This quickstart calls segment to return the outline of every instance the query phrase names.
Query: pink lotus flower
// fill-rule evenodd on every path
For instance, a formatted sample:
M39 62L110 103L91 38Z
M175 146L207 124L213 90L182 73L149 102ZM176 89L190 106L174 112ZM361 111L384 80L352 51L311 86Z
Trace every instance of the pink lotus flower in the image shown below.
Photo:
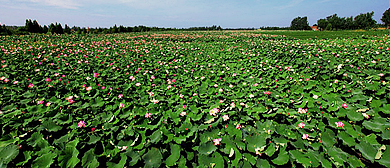
M93 73L93 77L95 77L96 78L98 74L97 73Z
M269 91L265 91L264 94L270 95L272 93Z
M256 150L255 151L256 155L262 156L261 149L262 148L258 147L254 149Z
M230 119L228 115L223 115L222 117L224 122L225 121L226 121Z
M75 102L75 101L71 99L67 101L70 103L68 104L71 104Z
M214 145L220 145L220 143L222 139L223 138L216 138L218 139L213 139Z
M86 123L85 122L81 120L78 124L77 127L79 128L87 126L86 125Z
M51 104L51 102L48 102L44 105L47 107L49 107Z
M69 104L71 104L75 102L73 99L73 96L69 96L69 97L65 99L68 100Z
M5 78L4 81L4 82L8 83L6 82L9 82L9 79Z
M364 113L361 114L367 119L369 119L370 118L368 114Z
M306 124L305 124L302 122L298 124L298 127L303 128L304 128L305 125L306 127Z
M342 127L343 129L344 123L341 122L343 121L337 121L339 122L335 122L336 126L338 127Z
M33 88L34 86L35 85L31 83L27 86L30 88Z
M186 108L188 106L184 105L183 104L183 108Z
M184 112L183 110L180 114L180 116L185 116L186 114L185 110Z
M37 101L37 105L42 104L45 102L41 100L39 101Z
M119 94L118 97L120 100L123 96L123 94Z
M151 118L151 113L146 113L145 116L145 118Z
M235 108L235 103L233 102L229 105L233 108Z
M46 78L45 80L46 82L50 82L52 80L50 78Z
M154 99L150 101L154 104L156 104L160 101L158 100Z
M303 134L302 139L308 139L309 135L307 134Z
M92 90L92 87L90 86L85 89L88 91Z
M349 106L345 103L343 103L342 106L343 108L347 108Z
M138 82L136 84L137 88L138 87L142 84Z
M209 114L213 116L217 116L216 115L219 111L220 110L216 108L212 108L214 109L210 110Z
M182 94L180 94L179 97L182 98L185 96Z
M119 108L120 109L124 108L126 106L122 103L120 103Z
M152 96L154 95L154 92L149 92L149 95Z
M133 82L135 79L135 77L131 76L128 78L131 79Z
M242 126L239 124L237 124L235 128L237 129L241 129Z
M92 133L96 132L95 131L95 127L91 128Z
M298 113L303 114L308 112L308 111L307 107L306 109L300 108L298 109Z
M13 84L18 84L19 81L14 81Z

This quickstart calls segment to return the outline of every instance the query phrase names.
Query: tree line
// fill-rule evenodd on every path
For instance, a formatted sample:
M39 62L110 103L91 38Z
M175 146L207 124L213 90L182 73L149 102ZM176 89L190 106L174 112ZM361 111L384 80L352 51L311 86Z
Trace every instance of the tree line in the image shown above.
M119 27L115 25L109 28L94 28L76 27L78 26L69 27L66 23L64 27L59 23L52 23L48 26L44 25L40 26L37 20L26 19L25 25L20 27L0 25L0 35L9 35L16 34L20 35L32 33L41 33L64 34L69 34L73 33L78 34L97 34L104 33L102 34L117 33L139 32L160 31L171 31L175 30L194 31L203 31L224 30L219 26L214 25L209 27L193 27L177 29L175 28L169 28L149 27L141 25L132 27L125 27L121 25Z
M52 23L48 26L45 25L41 26L36 20L26 19L25 25L20 27L12 26L0 25L0 35L5 35L20 34L18 35L33 33L42 33L69 34L73 33L78 34L97 34L102 33L106 34L113 33L141 32L158 31L173 31L177 30L184 31L207 31L230 30L253 30L256 28L236 28L232 29L226 28L224 29L219 26L214 25L209 27L198 27L182 28L178 29L174 28L169 28L149 27L141 25L140 26L128 27L114 25L113 27L107 28L84 28L73 26L71 29L66 23L64 27L59 23ZM377 24L373 18L374 12L362 13L354 17L340 17L336 14L331 15L320 19L312 26L317 26L318 30L344 30L365 29L369 29L380 26L383 27L390 27L390 8L383 13L381 20L384 24L382 25ZM291 22L290 27L259 27L263 30L311 30L306 16L302 17L296 17Z
M390 25L390 8L383 13L381 20L384 24L382 25L378 25L376 21L373 18L374 12L372 11L373 12L362 13L354 17L350 16L351 17L340 17L336 14L331 15L321 19L317 20L317 24L313 25L314 26L318 26L316 27L320 30L343 30L366 29L370 29L375 27L382 26L389 27ZM306 15L305 17L300 17L294 18L291 22L290 29L293 30L311 30L311 26L310 28Z

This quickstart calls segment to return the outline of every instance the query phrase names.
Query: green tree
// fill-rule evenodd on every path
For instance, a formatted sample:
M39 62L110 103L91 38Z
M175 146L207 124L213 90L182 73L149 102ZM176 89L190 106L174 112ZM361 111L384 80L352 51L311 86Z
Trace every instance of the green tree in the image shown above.
M50 30L49 29L45 24L42 29L42 33L46 33Z
M368 29L376 25L376 21L372 18L374 14L373 10L372 12L368 12L365 14L360 14L354 18L355 22L355 25L358 27L356 28L363 29Z
M353 17L352 16L345 19L345 29L350 29L348 30L355 29L356 26L355 25Z
M56 26L52 23L49 25L48 32L52 33L56 33Z
M59 22L58 24L56 23L55 29L55 33L59 34L63 34L64 32L61 24Z
M390 8L386 10L383 14L381 20L385 25L385 26L389 27L390 25Z
M70 34L71 32L71 31L70 27L66 24L65 25L63 32L67 34Z
M338 14L334 14L334 15L329 16L326 18L327 20L331 25L333 30L339 30L344 29L345 25L344 27L345 23L345 18L341 18L336 15Z
M293 19L290 26L290 29L295 30L309 30L311 29L307 20L307 19L306 15L305 17L301 17L297 16L299 17Z
M31 19L26 19L25 26L25 30L29 32L32 32L32 29L33 27Z
M328 21L325 19L321 19L317 20L317 23L320 30L325 30L328 24Z

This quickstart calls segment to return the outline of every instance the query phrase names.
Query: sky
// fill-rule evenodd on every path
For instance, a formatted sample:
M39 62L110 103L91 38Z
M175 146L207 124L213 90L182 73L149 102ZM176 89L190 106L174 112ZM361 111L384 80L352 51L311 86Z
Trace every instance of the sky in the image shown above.
M330 15L336 14L340 17L346 17L355 16L359 14L374 11L374 18L378 23L382 23L380 20L384 11L390 8L390 0L0 0L0 23L8 25L23 26L26 19L37 20L40 25L46 25L57 22L63 25L86 27L97 27L108 28L115 25L132 26L144 25L149 27L182 28L218 25L224 28L255 28L272 26L281 27L288 27L293 19L297 17L307 16L310 25L316 24L318 19L325 18Z

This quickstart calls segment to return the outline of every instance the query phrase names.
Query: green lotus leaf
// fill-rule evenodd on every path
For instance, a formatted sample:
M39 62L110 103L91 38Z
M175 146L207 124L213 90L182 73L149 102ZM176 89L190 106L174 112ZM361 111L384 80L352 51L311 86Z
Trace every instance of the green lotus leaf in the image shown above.
M375 155L377 152L373 146L368 143L364 141L362 141L358 144L357 144L355 148L358 149L365 158L372 162L374 162Z
M2 165L6 165L14 159L19 153L18 145L9 145L1 149L0 150L0 161Z
M53 163L54 162L54 158L57 157L57 154L49 152L49 153L44 154L41 156L37 158L33 161L32 167L36 168L40 168L42 167L46 168L50 167Z
M176 163L179 159L181 155L180 154L181 149L179 145L175 144L170 144L171 154L166 160L167 167L168 166L172 166L176 164Z
M163 157L160 151L156 148L150 148L147 153L142 156L142 158L146 167L159 167L161 165Z
M278 155L275 159L272 159L272 162L277 165L282 165L286 164L289 160L289 156L287 150L286 152L284 148L281 148L281 149Z
M82 158L82 166L85 167L91 168L95 168L99 166L99 163L97 159L95 154L94 153L95 150L93 148L84 153L84 156Z
M199 150L198 148L199 153L204 155L208 155L214 152L217 148L214 144L214 143L210 141L211 142L204 143L199 145Z

